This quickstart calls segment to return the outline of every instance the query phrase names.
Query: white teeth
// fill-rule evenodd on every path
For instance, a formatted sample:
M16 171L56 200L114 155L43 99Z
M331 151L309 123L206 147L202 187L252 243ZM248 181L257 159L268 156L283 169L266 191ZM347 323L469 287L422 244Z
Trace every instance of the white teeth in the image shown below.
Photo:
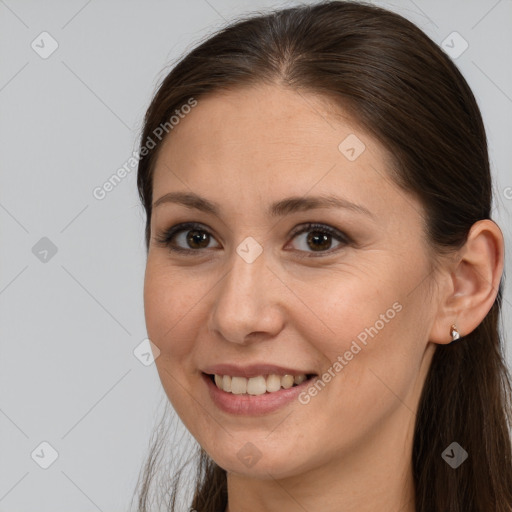
M267 390L265 377L259 376L248 379L247 384L247 393L251 395L260 395L266 393Z
M281 377L277 375L273 374L275 375L269 375L266 380L266 389L268 392L272 392L279 391L281 388Z
M231 380L231 392L234 394L242 394L246 393L247 389L247 379L243 377L232 377Z
M234 394L239 394L260 395L279 391L281 388L288 389L295 385L299 385L308 378L305 374L295 376L287 374L282 376L275 374L264 376L258 376L250 378L240 377L236 376L232 377L228 375L215 375L214 380L217 387L226 392L230 392Z
M230 376L226 375L222 377L222 389L228 392L231 392L231 384L232 380Z

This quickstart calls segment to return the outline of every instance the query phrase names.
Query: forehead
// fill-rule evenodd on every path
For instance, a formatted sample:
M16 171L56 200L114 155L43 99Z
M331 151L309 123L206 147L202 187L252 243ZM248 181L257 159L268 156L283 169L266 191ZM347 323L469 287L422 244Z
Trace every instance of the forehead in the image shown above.
M371 199L377 209L391 203L390 193L395 186L391 183L387 169L388 154L385 149L340 108L335 109L334 103L323 96L267 85L231 89L199 98L197 105L174 128L161 148L154 173L154 199L173 190L194 187L195 191L220 203L230 198L234 201L268 198L278 200L280 196L303 195L309 192L328 193L339 191L341 195L361 203Z
M199 153L215 154L218 159L233 157L235 153L244 157L252 154L259 162L265 159L269 160L283 156L300 159L305 157L312 158L335 159L340 156L338 145L347 135L357 132L360 138L369 139L348 114L339 108L335 109L333 103L325 97L306 92L301 92L277 86L261 85L242 87L213 93L200 98L196 107L182 119L165 143L171 145L176 156L181 156L181 149L194 149ZM266 151L262 152L262 144Z

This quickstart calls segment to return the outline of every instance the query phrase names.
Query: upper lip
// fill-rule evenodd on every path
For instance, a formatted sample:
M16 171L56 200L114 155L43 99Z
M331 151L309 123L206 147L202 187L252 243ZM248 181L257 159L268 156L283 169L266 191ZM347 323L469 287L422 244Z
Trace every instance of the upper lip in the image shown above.
M287 374L295 376L304 374L307 375L314 375L314 372L306 370L300 370L269 364L255 364L244 366L240 366L232 364L217 364L204 368L202 371L207 374L225 375L249 378L264 375L270 375L274 374L279 375L285 375Z

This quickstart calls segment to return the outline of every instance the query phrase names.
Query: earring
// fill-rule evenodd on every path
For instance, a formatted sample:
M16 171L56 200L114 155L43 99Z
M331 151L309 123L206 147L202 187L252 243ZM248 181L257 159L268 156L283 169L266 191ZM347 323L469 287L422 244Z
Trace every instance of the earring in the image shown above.
M451 327L451 329L450 333L452 337L452 341L458 340L460 338L460 334L455 324L454 323Z

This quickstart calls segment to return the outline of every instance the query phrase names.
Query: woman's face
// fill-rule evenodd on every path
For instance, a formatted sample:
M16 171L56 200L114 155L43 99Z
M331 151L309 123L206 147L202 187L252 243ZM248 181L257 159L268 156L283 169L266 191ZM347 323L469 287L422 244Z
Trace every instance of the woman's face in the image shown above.
M151 233L144 289L145 313L149 337L161 352L155 361L166 394L187 428L216 462L228 471L265 478L291 476L321 467L326 469L363 452L370 459L387 448L407 452L415 418L415 409L433 351L428 339L435 316L435 302L429 294L432 279L423 232L422 207L417 200L389 180L384 149L347 117L336 116L321 98L273 86L258 86L205 97L175 127L162 148L155 168ZM186 222L195 224L182 226L173 235L167 231ZM211 376L217 373L218 389Z

